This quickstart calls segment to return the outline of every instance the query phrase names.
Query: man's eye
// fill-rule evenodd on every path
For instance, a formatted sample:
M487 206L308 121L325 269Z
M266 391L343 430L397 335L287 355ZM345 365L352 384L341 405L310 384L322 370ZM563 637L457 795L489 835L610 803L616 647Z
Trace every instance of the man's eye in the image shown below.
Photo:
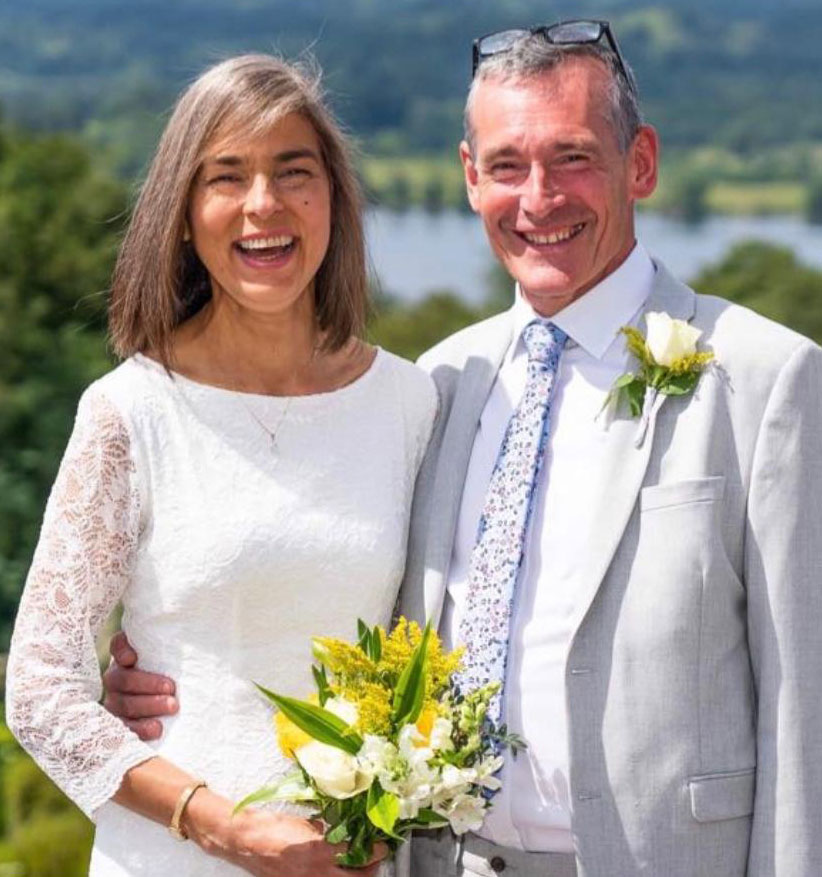
M507 161L502 162L497 162L490 166L490 173L494 176L505 176L514 174L518 172L519 167L515 162Z
M588 158L586 154L580 153L571 153L561 156L560 163L565 164L577 164L586 162Z

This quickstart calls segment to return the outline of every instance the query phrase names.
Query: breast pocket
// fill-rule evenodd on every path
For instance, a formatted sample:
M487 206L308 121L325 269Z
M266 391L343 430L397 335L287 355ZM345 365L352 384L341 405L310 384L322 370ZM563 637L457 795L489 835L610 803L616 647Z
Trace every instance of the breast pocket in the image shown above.
M725 477L720 475L685 480L665 484L649 486L642 489L640 496L640 511L644 513L656 510L698 503L711 503L721 501L724 495L725 487Z

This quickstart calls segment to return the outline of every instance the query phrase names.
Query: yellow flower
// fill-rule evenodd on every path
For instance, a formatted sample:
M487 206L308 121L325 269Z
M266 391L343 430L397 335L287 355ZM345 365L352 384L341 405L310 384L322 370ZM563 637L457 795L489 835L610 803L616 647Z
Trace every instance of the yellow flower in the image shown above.
M399 677L422 637L422 630L418 624L401 616L395 627L387 637L380 627L382 643L382 657L376 666L381 677L391 679L394 684ZM464 649L460 648L450 652L443 651L442 642L433 630L428 639L426 684L423 709L442 714L447 711L438 701L438 697L447 686L450 678L459 668Z
M311 736L297 726L280 711L274 714L274 722L278 743L281 750L288 758L295 759L295 750L312 740ZM316 702L316 697L312 699Z
M361 677L371 678L376 675L376 668L374 664L358 645L331 638L321 637L314 637L313 642L313 654L334 675L342 679Z
M414 746L418 748L425 747L429 745L434 722L437 717L437 710L430 706L422 711L416 723L416 727L423 739L414 741Z

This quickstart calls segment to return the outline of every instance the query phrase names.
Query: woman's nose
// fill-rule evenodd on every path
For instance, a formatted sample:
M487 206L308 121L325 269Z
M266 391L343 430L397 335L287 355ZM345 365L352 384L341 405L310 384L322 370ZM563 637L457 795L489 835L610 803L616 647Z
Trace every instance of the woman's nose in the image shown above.
M245 212L260 215L268 215L281 208L281 203L275 182L266 174L261 173L254 176L246 195L245 204Z

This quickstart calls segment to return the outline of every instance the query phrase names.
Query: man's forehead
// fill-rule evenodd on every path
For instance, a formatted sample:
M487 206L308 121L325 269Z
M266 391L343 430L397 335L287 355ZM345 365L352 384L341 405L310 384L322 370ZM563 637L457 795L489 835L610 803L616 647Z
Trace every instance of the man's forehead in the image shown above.
M473 129L483 149L499 149L538 134L549 135L556 148L580 146L594 138L592 126L598 127L601 121L608 118L608 104L605 90L585 73L581 78L573 76L573 71L562 72L551 70L532 77L494 77L479 83L471 111Z

